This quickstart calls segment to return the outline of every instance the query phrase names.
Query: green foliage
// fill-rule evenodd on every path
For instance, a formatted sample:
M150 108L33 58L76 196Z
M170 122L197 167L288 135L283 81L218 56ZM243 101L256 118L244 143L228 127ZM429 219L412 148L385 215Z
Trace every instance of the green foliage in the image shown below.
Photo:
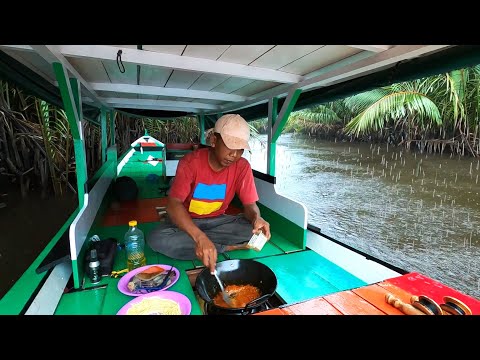
M142 127L147 130L150 135L164 143L186 143L199 142L199 136L200 130L197 118L195 117L181 117L183 118L171 119L156 119L146 118L139 120Z
M424 129L426 121L434 121L437 125L441 125L441 120L440 113L436 105L427 96L417 93L397 92L382 97L371 104L367 107L348 123L345 128L348 133L358 135L371 130L377 131L384 127L390 119L415 119L415 123ZM377 98L376 94L371 98ZM368 103L363 103L364 106Z
M303 121L306 123L317 123L330 124L341 121L341 120L334 110L331 108L323 105L319 105L309 109L307 109L294 112L291 113L290 118L293 121L298 120Z

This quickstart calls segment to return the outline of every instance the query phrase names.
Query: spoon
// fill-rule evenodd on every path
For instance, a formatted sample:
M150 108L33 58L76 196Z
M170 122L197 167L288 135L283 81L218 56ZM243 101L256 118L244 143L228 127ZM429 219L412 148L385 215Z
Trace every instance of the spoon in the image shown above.
M232 302L230 297L227 292L226 292L220 279L218 276L217 270L215 269L213 273L210 273L215 276L216 279L219 284L220 288L222 292L222 296L224 300L228 305L232 306Z

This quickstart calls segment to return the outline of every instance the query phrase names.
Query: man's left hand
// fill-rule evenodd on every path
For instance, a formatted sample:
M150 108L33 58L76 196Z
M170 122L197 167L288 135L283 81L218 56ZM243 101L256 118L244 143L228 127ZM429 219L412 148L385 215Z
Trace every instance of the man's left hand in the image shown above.
M266 237L268 241L269 240L271 236L269 223L259 216L260 217L257 217L253 223L253 228L252 233L257 234L261 230Z

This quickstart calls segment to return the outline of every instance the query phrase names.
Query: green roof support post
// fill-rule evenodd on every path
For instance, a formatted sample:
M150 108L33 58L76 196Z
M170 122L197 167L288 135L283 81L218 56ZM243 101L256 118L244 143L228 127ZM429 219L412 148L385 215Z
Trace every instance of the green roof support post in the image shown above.
M111 140L111 144L109 145L114 145L115 143L115 115L113 110L111 110L110 113L110 128Z
M277 117L277 106L275 99L273 100L271 105L269 101L269 115L268 122L269 120L268 133L269 139L267 158L267 173L270 175L275 176L275 163L276 143L302 91L301 89L290 90Z
M101 148L102 164L105 163L106 159L107 143L107 139L106 118L106 109L102 107L101 110L100 114L101 120L100 118L101 132Z
M268 137L267 146L267 174L272 175L270 176L275 176L275 171L276 149L276 142L272 141L273 126L277 119L278 111L277 113L278 105L278 98L274 97L274 98L269 99L268 108L268 120L267 133Z
M82 208L84 204L84 199L87 176L87 172L86 161L81 119L82 119L83 115L80 98L80 87L77 79L73 78L67 81L68 76L64 67L60 62L54 62L53 65L63 102L65 110L72 134L74 146L76 166L77 186L77 191L79 203L79 208Z
M205 118L204 114L200 114L199 117L197 114L197 118L199 122L200 130L200 144L206 144L205 135Z

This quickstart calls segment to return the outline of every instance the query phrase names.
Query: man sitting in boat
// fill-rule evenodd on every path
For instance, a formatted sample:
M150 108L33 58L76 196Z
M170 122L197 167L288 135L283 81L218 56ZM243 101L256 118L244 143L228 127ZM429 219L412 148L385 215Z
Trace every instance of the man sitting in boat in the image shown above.
M187 154L179 161L175 177L168 196L167 209L168 216L164 223L153 229L146 240L153 250L176 259L187 260L200 259L204 265L214 272L218 253L245 248L252 235L262 231L268 240L271 236L269 223L262 218L256 202L259 200L250 163L242 155L245 149L249 149L250 128L244 118L237 114L227 114L218 119L214 128L210 147L202 148ZM243 205L243 214L229 215L225 212L236 193Z

